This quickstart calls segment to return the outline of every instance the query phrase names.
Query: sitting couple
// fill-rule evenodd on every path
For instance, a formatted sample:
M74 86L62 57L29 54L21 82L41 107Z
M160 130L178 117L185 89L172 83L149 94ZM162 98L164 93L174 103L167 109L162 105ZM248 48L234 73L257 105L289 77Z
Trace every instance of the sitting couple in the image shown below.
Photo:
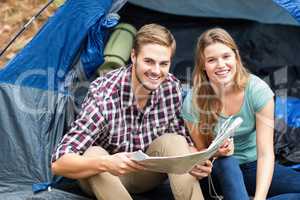
M130 193L140 193L151 190L168 178L175 200L200 200L204 198L200 185L212 171L213 181L218 183L225 200L238 200L249 199L248 195L253 196L255 200L272 199L286 199L290 198L300 199L300 174L278 164L274 164L273 139L274 109L273 93L266 83L246 70L242 64L239 51L233 39L225 30L218 28L208 30L201 35L197 43L195 58L195 67L193 77L193 88L187 95L183 103L180 83L169 71L172 57L175 53L176 45L174 38L168 29L162 26L154 24L150 24L142 27L137 33L131 54L132 65L110 72L91 83L88 93L83 103L81 112L69 131L62 139L52 157L52 170L55 175L60 175L79 180L81 186L84 191L100 200L132 200ZM132 152L140 150L151 156L175 156L197 151L207 148L220 124L230 116L234 117L241 117L245 120L235 133L233 142L228 140L220 147L213 165L209 159L203 164L196 165L188 174L166 174L146 171L143 166L130 159Z

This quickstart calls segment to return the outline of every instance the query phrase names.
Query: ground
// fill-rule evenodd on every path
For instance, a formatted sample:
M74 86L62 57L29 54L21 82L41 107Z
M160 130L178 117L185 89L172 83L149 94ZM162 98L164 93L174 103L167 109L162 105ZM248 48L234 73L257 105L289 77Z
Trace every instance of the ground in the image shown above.
M44 0L0 0L0 50L2 51L9 42L26 23L45 5L50 1ZM15 54L27 44L40 28L48 18L48 17L52 15L57 8L64 0L55 0L27 29L9 48L0 58L0 68L4 66L7 61L15 56Z

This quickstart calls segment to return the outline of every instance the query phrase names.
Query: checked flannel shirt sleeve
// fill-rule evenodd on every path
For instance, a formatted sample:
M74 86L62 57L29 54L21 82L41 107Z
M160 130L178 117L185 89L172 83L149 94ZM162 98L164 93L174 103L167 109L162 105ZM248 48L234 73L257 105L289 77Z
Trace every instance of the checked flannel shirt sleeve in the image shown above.
M185 125L183 118L182 118L180 113L183 100L182 98L181 91L180 87L177 87L176 90L179 95L174 96L173 100L173 104L175 113L175 116L172 121L169 122L169 126L166 132L171 133L176 133L185 137L186 138L189 145L194 146L194 145L190 136L187 128Z
M96 95L96 86L92 84L90 88L89 92L82 105L82 110L79 114L76 120L72 123L70 131L66 134L58 145L56 150L52 156L52 163L58 159L65 154L70 153L82 153L98 139L102 134L106 133L107 129L107 124L104 118L101 113L100 108L98 105L96 100L98 100Z

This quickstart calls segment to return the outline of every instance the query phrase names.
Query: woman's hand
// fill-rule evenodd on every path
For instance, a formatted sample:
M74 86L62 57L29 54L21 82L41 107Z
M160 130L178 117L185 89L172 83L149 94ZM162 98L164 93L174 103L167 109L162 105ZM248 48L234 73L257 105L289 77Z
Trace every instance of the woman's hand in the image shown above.
M212 162L209 160L208 159L205 163L201 164L197 164L189 173L193 176L199 180L200 180L206 177L211 173L212 169Z
M224 144L220 146L218 152L216 154L217 157L229 156L233 154L234 150L234 143L232 138L230 138L224 141L226 142L222 143Z

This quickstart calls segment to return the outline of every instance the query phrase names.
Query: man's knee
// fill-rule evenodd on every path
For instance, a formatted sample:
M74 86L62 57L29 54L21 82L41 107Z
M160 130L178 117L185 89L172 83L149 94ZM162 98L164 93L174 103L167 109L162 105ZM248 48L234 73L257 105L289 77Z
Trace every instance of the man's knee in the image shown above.
M183 136L175 134L164 134L155 140L151 143L147 152L148 153L153 156L164 156L181 155L187 153L189 153L189 148L188 144L186 140Z
M106 150L99 146L92 146L90 147L85 151L83 155L86 156L98 156L109 155L109 154Z
M160 141L162 145L167 146L168 146L175 147L173 146L182 147L187 147L188 145L188 144L185 137L181 135L175 134L165 134L156 139Z
M88 181L88 178L83 178L85 179L80 179L78 180L79 184L80 187L82 191L86 194L90 196L94 196L94 193Z

